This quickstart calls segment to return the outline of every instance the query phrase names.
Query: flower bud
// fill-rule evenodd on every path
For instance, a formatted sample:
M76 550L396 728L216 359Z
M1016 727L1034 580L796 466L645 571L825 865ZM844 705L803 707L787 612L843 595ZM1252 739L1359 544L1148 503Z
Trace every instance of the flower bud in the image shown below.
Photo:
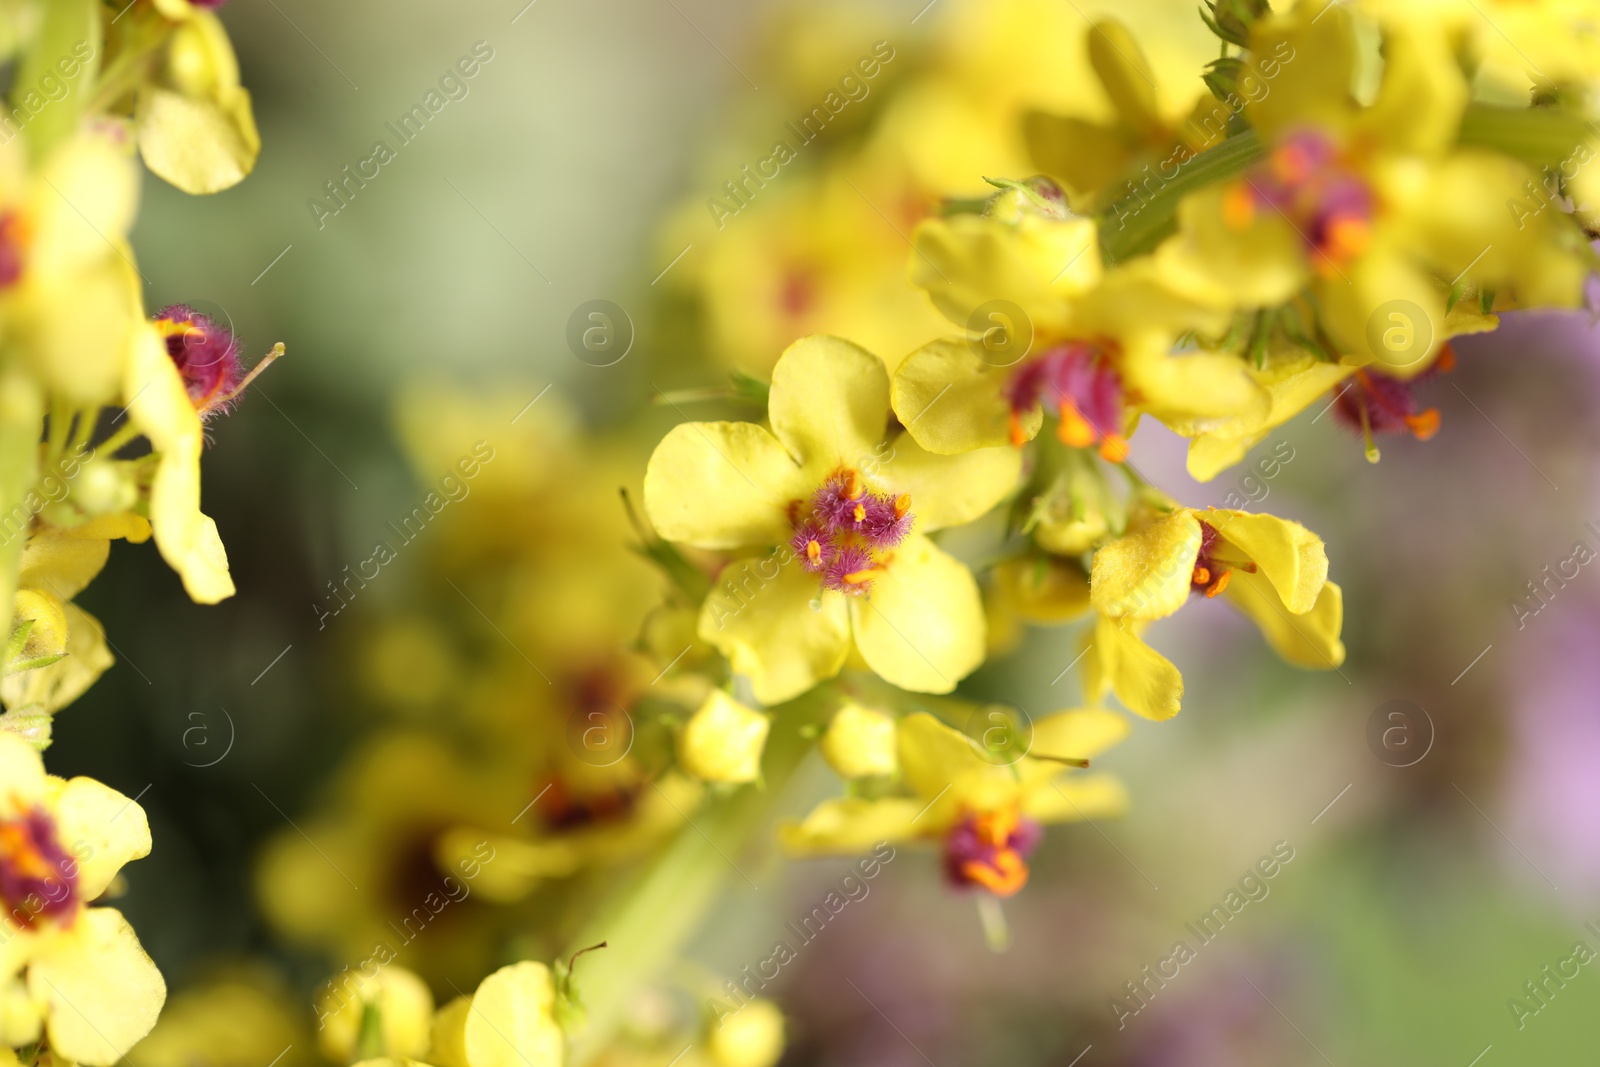
M897 768L896 724L892 717L852 702L845 702L836 712L821 742L821 752L831 767L845 779L893 775Z
M369 975L347 969L328 981L316 1000L320 1023L319 1045L325 1056L339 1064L378 1057L421 1057L429 1048L434 999L426 985L414 972L395 966L384 966Z
M679 760L685 770L703 780L713 782L742 783L756 780L760 774L760 762L770 724L766 716L732 699L720 690L715 690L686 725L679 741Z
M757 999L751 1001L709 1031L707 1042L710 1059L719 1067L772 1067L781 1057L784 1046L784 1019L777 1005L769 1000Z

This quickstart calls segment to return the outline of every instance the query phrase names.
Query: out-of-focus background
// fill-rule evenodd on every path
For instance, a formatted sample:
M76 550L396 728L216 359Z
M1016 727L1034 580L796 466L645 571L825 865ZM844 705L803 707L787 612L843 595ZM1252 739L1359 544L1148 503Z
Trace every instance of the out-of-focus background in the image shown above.
M304 993L342 959L284 946L261 919L255 856L267 837L296 831L357 737L373 727L361 634L406 605L410 552L336 616L329 590L427 490L403 459L391 412L403 387L482 392L504 405L563 403L639 458L680 413L646 403L651 393L717 384L728 364L758 372L817 314L873 347L912 346L944 329L903 280L909 225L924 207L883 190L979 194L984 173L1027 174L1014 125L1023 104L1104 109L1082 69L1087 16L1113 10L1134 25L1156 65L1190 78L1213 53L1189 4L907 0L857 7L647 0L343 3L237 0L222 10L254 96L265 148L257 171L236 190L196 201L149 179L135 240L152 306L184 300L231 323L252 356L282 339L290 353L215 430L205 461L205 501L227 543L240 595L216 608L193 607L153 552L125 551L82 599L119 642L117 666L76 706L52 753L56 774L90 773L142 803L158 849L130 870L124 908L175 989L244 952L274 956ZM1600 799L1600 523L1597 338L1584 316L1549 316L1459 345L1460 369L1427 385L1444 427L1431 443L1395 442L1372 467L1356 439L1312 410L1207 487L1185 477L1181 442L1147 425L1132 456L1145 475L1188 503L1221 503L1230 492L1320 532L1345 592L1348 660L1338 672L1310 675L1280 664L1220 602L1182 612L1150 637L1186 674L1185 713L1166 725L1136 722L1133 737L1103 761L1126 778L1134 803L1126 819L1051 830L1028 890L1007 906L1015 947L990 953L971 900L944 889L932 854L904 851L775 984L792 1037L786 1063L1243 1065L1592 1064L1600 1030ZM719 975L765 959L784 922L809 912L845 867L813 861L783 875L773 848L739 858L761 889L735 881L693 955ZM757 161L880 41L893 51L866 94L723 221L705 202ZM1039 630L969 686L1040 713L1078 703L1071 630ZM598 299L632 343L617 361L581 357L568 338L575 311ZM787 231L775 212L798 197L836 204L841 234ZM392 130L465 56L478 61L406 144ZM1231 893L1248 901L1206 939L1194 927ZM395 150L373 178L351 179L381 139ZM820 180L818 159L850 152L842 184ZM831 789L819 767L788 806Z

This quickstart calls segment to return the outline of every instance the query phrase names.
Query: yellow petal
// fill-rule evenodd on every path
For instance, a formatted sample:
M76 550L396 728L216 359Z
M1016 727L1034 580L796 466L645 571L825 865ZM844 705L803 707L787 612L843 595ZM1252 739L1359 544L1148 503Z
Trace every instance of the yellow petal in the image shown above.
M1085 708L1051 714L1036 721L1033 726L1029 755L1050 756L1072 759L1090 759L1123 740L1130 733L1127 718L1114 712L1097 708Z
M465 1048L465 1035L466 1025L471 1012L472 999L464 995L455 998L437 1012L433 1021L430 1048L428 1054L429 1060L438 1067L470 1067Z
M46 778L40 753L18 735L0 730L0 780L6 787L0 790L0 818L11 817L24 813L40 803L46 792Z
M137 117L139 144L142 157L152 172L176 187L191 194L211 194L233 187L252 171L260 151L260 140L253 116L248 90L239 88L223 102L190 97L160 87L147 87L141 94Z
M813 490L781 443L763 427L748 422L686 423L673 428L656 448L647 465L643 486L645 511L663 539L699 547L720 549L779 544L788 540L790 530L785 508L790 500L803 498Z
M19 587L46 588L62 599L70 599L82 591L103 568L109 556L110 542L106 539L76 536L78 530L64 531L47 528L28 538L23 554L18 581Z
M1281 213L1270 207L1259 208L1249 222L1238 229L1229 223L1224 201L1234 186L1220 182L1186 197L1178 206L1179 232L1156 249L1155 263L1162 271L1188 288L1224 288L1242 306L1275 306L1288 300L1311 279L1311 270L1300 234Z
M764 715L734 700L721 690L713 690L684 727L678 746L680 764L684 770L705 781L731 783L753 782L760 777L762 756L771 721Z
M941 798L958 779L993 767L981 755L967 736L925 712L919 712L902 719L899 731L899 756L904 782L927 803ZM936 811L927 816L935 826L943 821L941 812Z
M847 701L836 710L819 745L823 757L840 776L849 779L893 775L898 768L897 749L897 724L893 717L877 710L865 707L853 701Z
M83 901L91 901L102 894L125 864L148 855L151 848L151 837L145 811L131 799L91 778L75 777L62 785L53 805L62 838L72 843L74 854L78 855L78 889Z
M1340 638L1342 623L1342 589L1332 581L1324 583L1311 609L1298 615L1291 615L1282 608L1276 592L1262 576L1239 573L1235 575L1223 595L1254 622L1275 652L1286 661L1310 669L1336 669L1345 660L1345 649Z
M1072 774L1032 786L1023 795L1022 814L1043 823L1071 822L1120 815L1126 810L1128 802L1127 789L1118 777L1110 774Z
M1344 266L1340 274L1320 285L1323 324L1341 352L1356 356L1360 362L1373 361L1389 373L1410 377L1425 369L1444 339L1445 304L1442 283L1431 278L1413 263L1411 250L1402 245L1402 234L1381 237L1358 261Z
M1310 610L1317 600L1327 577L1328 562L1324 545L1320 538L1299 523L1268 515L1232 510L1212 509L1200 515L1202 519L1217 529L1223 540L1256 564L1289 613L1301 614ZM1226 546L1219 546L1222 559L1235 558Z
M986 624L977 583L966 566L937 548L927 539L915 534L894 551L885 569L874 576L869 593L850 599L850 614L856 645L868 665L884 680L913 692L948 693L984 659Z
M791 552L764 557L748 557L730 562L701 609L698 635L729 658L733 672L747 676L757 699L768 705L789 700L839 672L848 656L851 643L850 616L843 593L822 590L817 577L805 571Z
M1108 618L1156 619L1173 614L1187 601L1203 534L1193 511L1182 509L1153 521L1100 548L1094 555L1090 579L1092 607Z
M980 449L958 455L939 455L926 450L908 434L900 434L893 442L890 452L869 473L868 482L885 487L889 493L909 495L915 530L925 533L968 523L986 514L1016 489L1022 468L1021 450L1008 446Z
M70 278L118 254L117 243L127 236L137 209L138 179L136 167L125 149L118 147L109 136L83 133L64 143L45 163L35 192L31 223L34 231L28 271L52 278Z
M799 823L790 822L779 826L779 840L786 850L795 855L851 854L869 851L880 842L901 840L914 836L923 820L916 818L926 802L899 797L872 799L857 797L843 797L822 801Z
M1012 223L973 214L923 220L912 235L917 254L911 258L911 282L927 291L936 308L952 322L965 329L986 330L991 324L986 317L975 325L972 318L989 304L1004 302L1019 308L1029 320L1028 329L1014 323L1002 324L1022 340L1031 335L1060 335L1068 325L1071 298L1092 286L1100 278L1101 266L1094 222L1088 219L1050 219L1030 215Z
M1351 16L1340 0L1322 0L1298 5L1291 11L1272 15L1258 23L1252 38L1252 50L1259 56L1272 56L1281 63L1280 73L1271 83L1269 92L1246 106L1245 116L1268 137L1302 126L1342 131L1354 110L1352 92L1356 66L1356 40Z
M893 379L892 398L895 413L911 437L923 448L938 454L954 454L1011 444L1009 421L1011 409L1002 391L1015 365L993 365L979 358L970 342L960 339L935 340L912 353L901 364ZM1043 423L1043 412L1037 406L1019 416L1022 435L1031 440Z
M470 1067L561 1067L564 1054L564 1038L553 1017L554 988L549 969L538 962L526 961L504 967L485 978L473 996L464 1031L464 1046Z
M1102 617L1097 623L1092 636L1091 655L1085 658L1086 689L1094 699L1109 688L1128 709L1148 719L1163 721L1176 715L1181 707L1183 680L1176 667L1143 641L1134 628L1137 624L1126 624Z
M91 908L80 913L73 925L44 944L28 968L28 985L33 996L45 1004L48 1015L47 1028L50 1047L58 1057L91 1067L108 1067L122 1059L131 1047L153 1027L167 994L163 979L122 914L111 908Z
M388 1056L421 1056L428 1048L434 1003L430 990L418 975L400 966L381 966L368 975L365 963L359 971L346 968L330 979L317 996L318 1044L324 1055L338 1063L354 1059L364 1036L362 1030L369 1006L376 1008L382 1025L378 1035L379 1050Z
M889 377L882 360L863 348L836 337L816 336L799 339L787 348L774 367L769 398L769 418L775 435L802 466L816 478L839 466L858 468L868 463L883 440L889 409Z
M199 603L215 603L235 593L222 543L214 522L200 511L200 458L204 443L201 423L178 372L154 327L144 322L137 331L125 384L129 416L161 454L150 492L150 520L157 546L166 562L178 572L191 599Z
M38 705L50 713L69 705L85 692L115 661L107 646L102 625L91 615L70 602L64 605L67 624L67 641L64 658L55 663L0 680L0 697L8 707L16 708L28 705Z

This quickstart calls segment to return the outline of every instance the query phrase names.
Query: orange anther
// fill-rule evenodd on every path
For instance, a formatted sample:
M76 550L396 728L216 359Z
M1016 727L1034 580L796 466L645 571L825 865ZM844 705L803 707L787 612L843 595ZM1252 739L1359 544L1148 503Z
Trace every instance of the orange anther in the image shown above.
M1131 449L1126 438L1119 434L1109 434L1102 441L1099 448L1099 453L1102 459L1113 464L1119 464L1125 461Z
M847 499L857 500L864 494L865 488L859 473L854 470L849 470L846 477L845 495Z
M1193 571L1191 580L1194 585L1205 587L1211 580L1211 574L1208 568L1197 565Z
M1406 416L1404 420L1414 437L1420 441L1426 441L1435 436L1440 427L1441 419L1439 411L1435 408L1429 408L1418 414Z
M1454 370L1456 365L1456 355L1451 344L1447 342L1441 346L1434 365L1437 370L1442 373L1447 373Z
M1225 590L1231 579L1231 571L1227 570L1223 570L1213 583L1206 587L1205 594L1207 598L1214 598Z
M960 866L963 877L984 887L997 896L1006 897L1012 896L1026 884L1029 872L1026 863L1018 853L1013 850L1007 849L996 853L992 865L977 861L968 861Z
M1058 439L1070 447L1085 448L1095 443L1098 435L1094 427L1082 415L1070 400L1063 400L1059 407Z
M1231 228L1237 230L1243 229L1250 225L1255 216L1256 208L1253 191L1247 183L1239 182L1229 187L1224 196L1223 205L1223 215L1225 223Z
M821 550L819 542L814 539L810 539L806 546L806 553L808 560L813 564L820 562Z
M1028 437L1022 426L1021 421L1017 413L1013 410L1009 417L1009 433L1010 441L1013 446L1020 447L1027 442Z
M894 501L894 515L897 520L904 517L909 512L911 505L911 497L907 494L899 494Z

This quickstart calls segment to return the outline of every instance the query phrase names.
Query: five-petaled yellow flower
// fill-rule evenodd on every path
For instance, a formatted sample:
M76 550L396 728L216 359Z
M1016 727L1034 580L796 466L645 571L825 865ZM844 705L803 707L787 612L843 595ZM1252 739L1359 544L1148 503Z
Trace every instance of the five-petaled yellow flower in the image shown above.
M769 401L769 426L730 422L681 424L670 432L651 456L644 481L645 510L666 540L734 553L700 612L699 635L728 656L734 670L748 676L757 699L770 704L790 699L838 673L856 651L869 668L903 689L947 693L984 659L985 625L978 589L968 568L934 544L926 534L983 516L1014 488L1021 458L1012 448L984 449L957 456L934 455L903 432L889 432L889 376L877 356L838 338L814 337L795 342L775 365Z

